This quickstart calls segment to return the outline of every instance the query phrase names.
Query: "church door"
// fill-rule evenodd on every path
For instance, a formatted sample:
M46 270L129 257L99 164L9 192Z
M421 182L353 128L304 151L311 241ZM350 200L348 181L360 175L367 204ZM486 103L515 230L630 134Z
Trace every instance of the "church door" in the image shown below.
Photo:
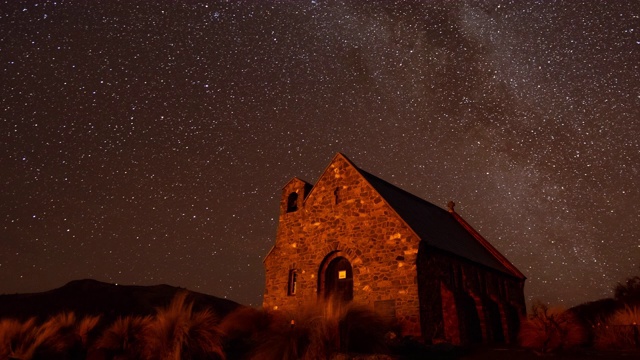
M330 261L324 273L324 297L347 302L351 301L353 298L353 275L352 266L346 258L342 257L338 257Z

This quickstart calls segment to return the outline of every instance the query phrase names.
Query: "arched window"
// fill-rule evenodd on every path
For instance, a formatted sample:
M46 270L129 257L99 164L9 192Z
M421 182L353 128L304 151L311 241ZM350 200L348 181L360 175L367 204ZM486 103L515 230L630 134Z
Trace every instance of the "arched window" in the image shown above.
M292 296L296 294L297 286L297 270L295 269L291 269L290 271L289 269L288 288L288 296Z
M289 194L287 201L287 213L296 211L297 209L297 205L298 195L296 192L292 192L294 193Z

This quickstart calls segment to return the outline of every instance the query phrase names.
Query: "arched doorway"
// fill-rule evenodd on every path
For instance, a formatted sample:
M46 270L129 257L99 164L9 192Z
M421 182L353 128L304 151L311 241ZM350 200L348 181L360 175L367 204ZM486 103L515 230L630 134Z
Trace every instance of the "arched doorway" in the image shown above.
M339 256L332 259L327 258L320 270L320 277L321 283L319 289L319 294L325 299L332 299L347 302L351 301L353 298L353 271L350 262L344 257Z

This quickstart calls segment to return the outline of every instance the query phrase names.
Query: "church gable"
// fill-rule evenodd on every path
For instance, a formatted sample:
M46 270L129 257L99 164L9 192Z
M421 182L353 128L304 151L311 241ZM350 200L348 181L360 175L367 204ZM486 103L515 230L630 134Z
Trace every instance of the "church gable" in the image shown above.
M310 193L304 205L304 211L308 222L322 228L318 233L327 240L356 242L350 239L361 239L364 243L352 244L361 247L379 246L374 243L383 241L396 244L395 238L411 238L415 244L416 252L418 239L412 231L362 175L357 167L343 154L338 153L320 177ZM380 235L384 233L390 235L386 238Z
M325 208L330 207L336 210L342 210L340 206L344 208L346 204L351 204L358 210L357 213L347 212L342 214L346 216L359 216L358 214L365 213L364 207L379 207L384 206L384 202L382 198L360 173L354 165L342 154L338 153L327 167L316 183L311 192L306 206L309 211L318 211L320 207Z

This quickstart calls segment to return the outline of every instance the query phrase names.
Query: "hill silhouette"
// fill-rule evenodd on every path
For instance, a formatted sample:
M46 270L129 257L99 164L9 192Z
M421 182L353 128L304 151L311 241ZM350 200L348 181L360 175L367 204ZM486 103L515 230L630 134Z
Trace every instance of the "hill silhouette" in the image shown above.
M194 311L210 307L220 318L242 305L232 301L167 285L141 286L111 284L89 279L72 281L59 288L39 293L0 295L0 318L13 318L23 320L33 317L43 320L61 312L74 312L77 316L94 315L101 315L107 319L114 319L119 316L138 315L150 315L155 313L156 308L168 305L176 293L187 290L189 294L188 298L194 302Z

